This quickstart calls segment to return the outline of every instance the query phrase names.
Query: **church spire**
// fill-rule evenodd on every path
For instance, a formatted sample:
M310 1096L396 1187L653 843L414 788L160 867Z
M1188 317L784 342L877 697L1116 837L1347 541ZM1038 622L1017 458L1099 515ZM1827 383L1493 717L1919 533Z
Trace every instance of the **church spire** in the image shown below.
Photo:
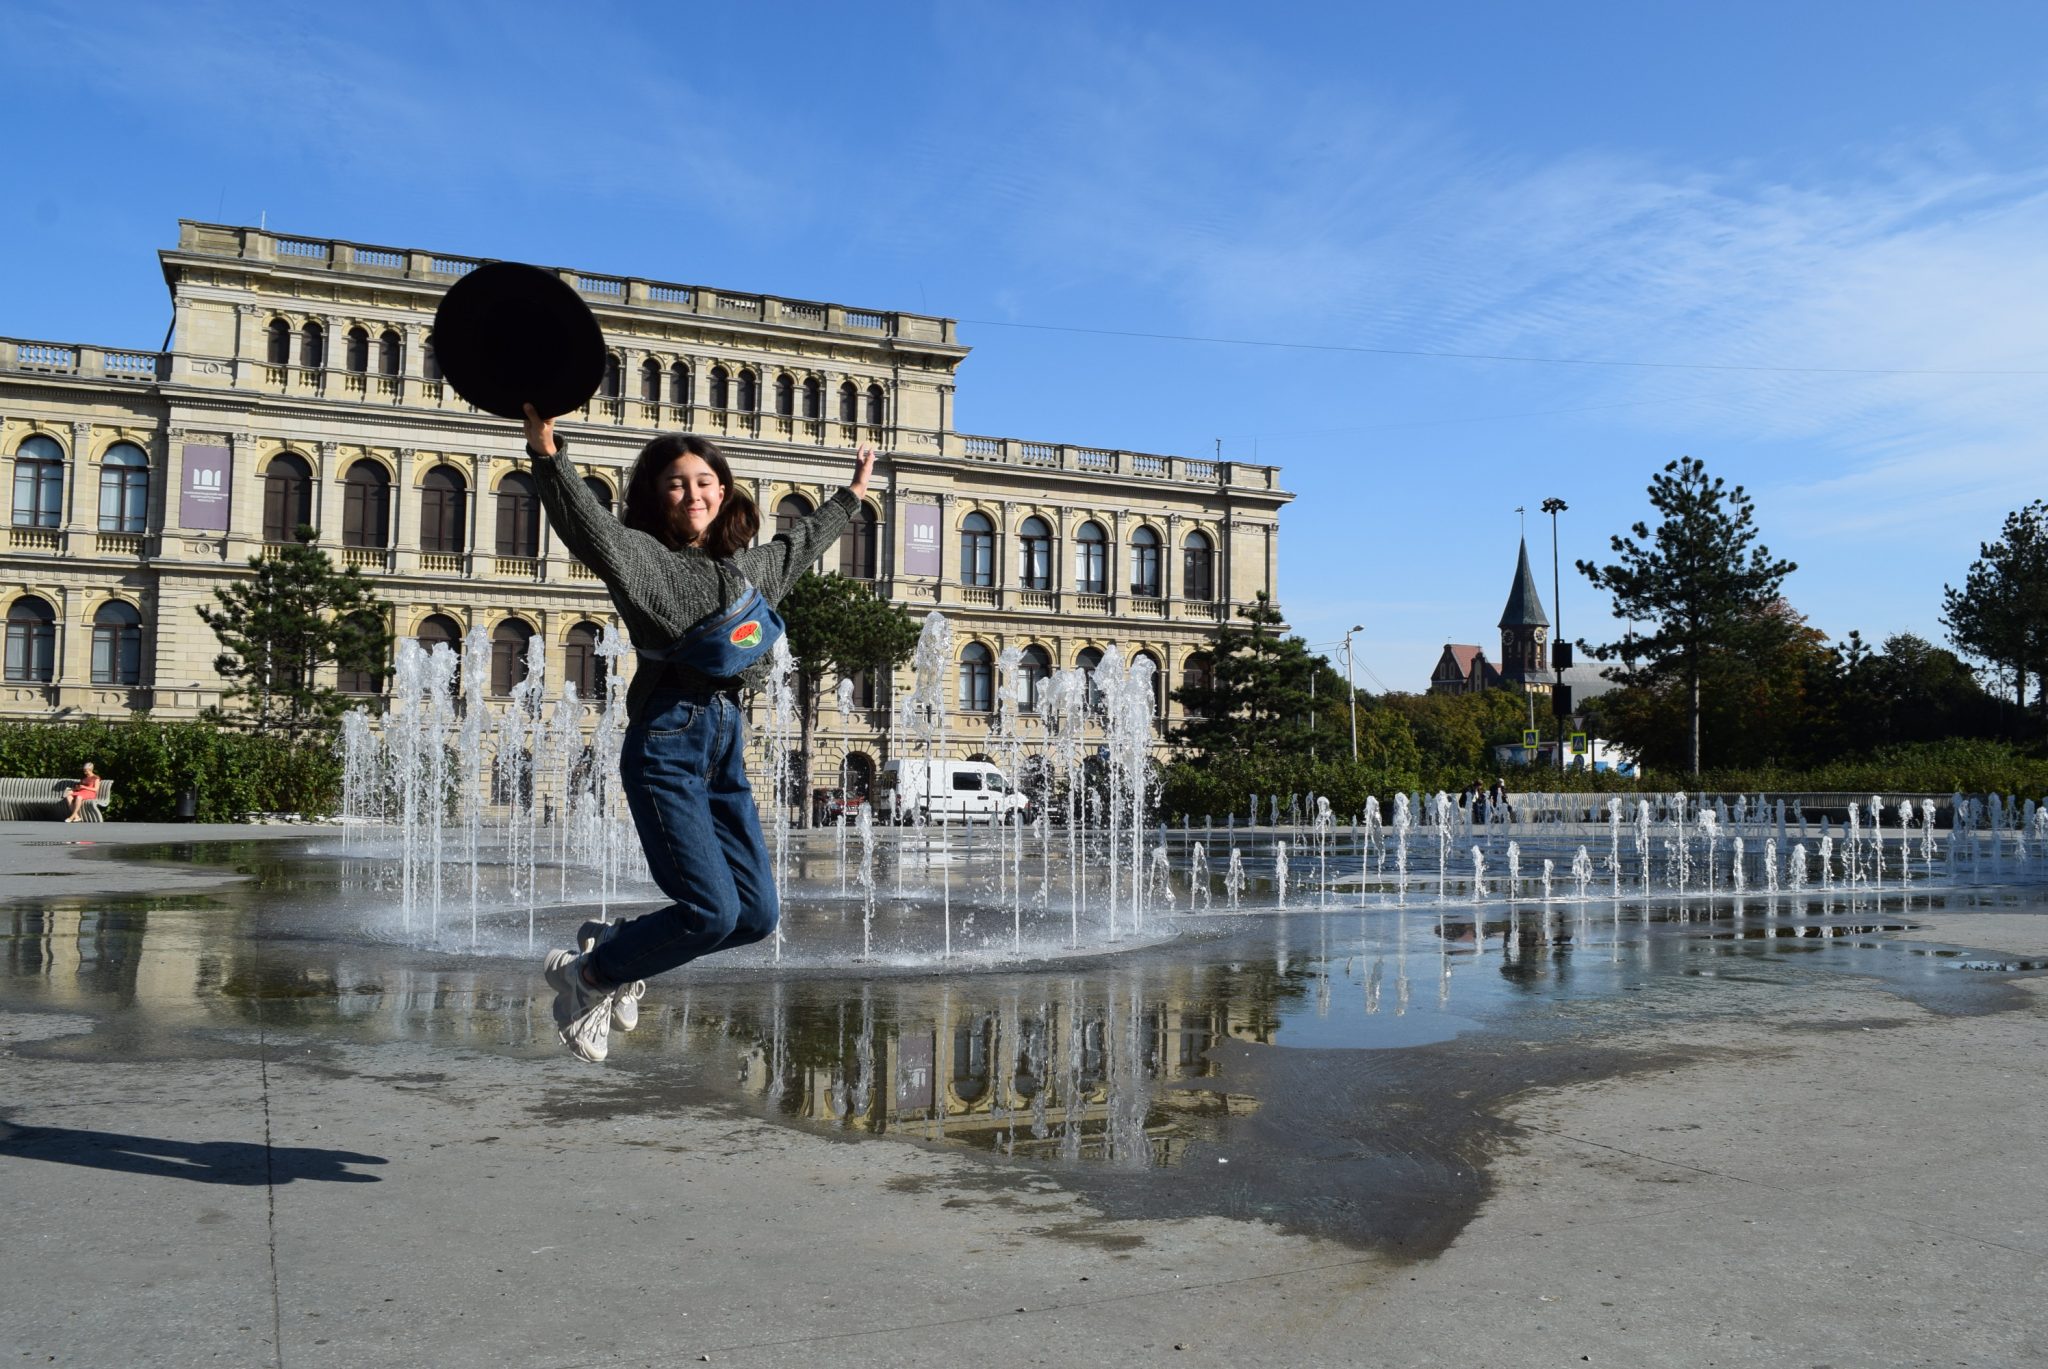
M1503 628L1549 627L1549 620L1543 607L1531 569L1525 539L1521 543L1517 572L1498 627Z

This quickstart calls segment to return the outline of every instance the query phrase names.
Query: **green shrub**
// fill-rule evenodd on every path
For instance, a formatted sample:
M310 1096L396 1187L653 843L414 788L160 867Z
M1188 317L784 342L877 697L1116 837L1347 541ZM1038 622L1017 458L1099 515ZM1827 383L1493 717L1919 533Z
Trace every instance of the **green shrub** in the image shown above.
M0 776L65 778L78 775L87 760L110 782L108 815L111 820L166 821L174 819L178 794L188 786L196 791L198 821L239 821L262 812L331 813L339 805L340 763L325 739L294 743L278 735L225 731L201 722L158 722L140 715L119 723L91 720L69 723L0 723Z

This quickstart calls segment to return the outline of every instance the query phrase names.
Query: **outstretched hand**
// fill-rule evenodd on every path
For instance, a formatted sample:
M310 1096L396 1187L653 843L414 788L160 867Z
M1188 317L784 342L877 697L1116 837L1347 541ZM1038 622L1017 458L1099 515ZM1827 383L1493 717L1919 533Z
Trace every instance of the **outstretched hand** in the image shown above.
M554 456L556 449L553 432L553 419L542 418L532 404L524 404L524 429L526 445L543 456Z
M867 492L867 487L877 456L875 449L871 445L863 444L858 449L856 457L856 472L853 480L849 483L849 487L857 498L864 498Z

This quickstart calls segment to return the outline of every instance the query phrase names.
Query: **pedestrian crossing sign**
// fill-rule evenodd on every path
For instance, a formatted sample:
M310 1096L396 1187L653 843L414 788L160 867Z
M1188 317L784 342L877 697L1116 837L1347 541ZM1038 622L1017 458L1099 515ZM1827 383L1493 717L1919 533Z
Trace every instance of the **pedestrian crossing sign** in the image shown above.
M1588 734L1581 731L1571 733L1569 739L1571 755L1587 755L1588 747Z
M1525 749L1534 750L1540 746L1540 732L1536 729L1525 729L1523 733L1523 745Z

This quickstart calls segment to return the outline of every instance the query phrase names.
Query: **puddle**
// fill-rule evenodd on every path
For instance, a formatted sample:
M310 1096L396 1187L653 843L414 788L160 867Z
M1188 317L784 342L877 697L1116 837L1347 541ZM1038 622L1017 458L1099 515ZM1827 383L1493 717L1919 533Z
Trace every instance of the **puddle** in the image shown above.
M1625 1047L1632 1029L1778 1011L1830 976L1856 976L1935 1013L1991 1013L2032 1001L2014 985L2048 962L1897 939L1935 910L2018 906L2010 891L1949 889L1840 896L1383 907L1194 918L1195 934L1102 956L950 972L930 963L879 973L848 964L860 917L833 898L800 896L787 916L792 963L710 961L652 985L638 1032L614 1038L612 1064L571 1097L537 1099L539 1116L654 1115L713 1105L848 1140L940 1145L987 1157L996 1190L1041 1171L1116 1216L1235 1215L1417 1258L1441 1250L1485 1200L1493 1157L1513 1138L1503 1112L1527 1090L1681 1063L1691 1055L1648 1056ZM15 1038L18 1052L125 1060L247 1054L250 1026L314 1049L424 1042L533 1058L558 1052L521 913L499 910L477 949L420 949L394 937L388 879L330 844L294 851L285 843L171 844L112 853L235 868L251 878L202 896L20 898L0 915L0 1009L91 1020L92 1032ZM590 910L573 904L537 915L542 947Z

